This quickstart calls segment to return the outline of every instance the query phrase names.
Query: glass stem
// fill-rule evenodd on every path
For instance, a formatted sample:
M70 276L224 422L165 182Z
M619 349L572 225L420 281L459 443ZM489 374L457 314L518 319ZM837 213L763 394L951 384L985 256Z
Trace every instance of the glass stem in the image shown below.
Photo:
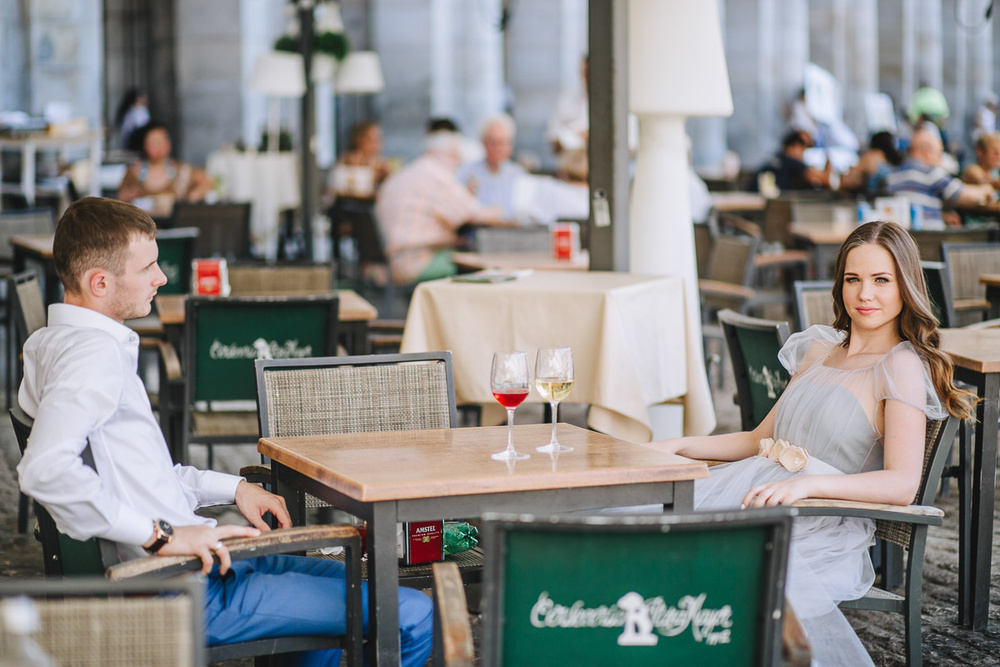
M515 408L506 407L508 426L508 437L507 452L514 452L513 437L514 416Z
M557 444L556 433L557 415L559 402L552 402L550 404L552 415L552 422L551 437L550 444Z

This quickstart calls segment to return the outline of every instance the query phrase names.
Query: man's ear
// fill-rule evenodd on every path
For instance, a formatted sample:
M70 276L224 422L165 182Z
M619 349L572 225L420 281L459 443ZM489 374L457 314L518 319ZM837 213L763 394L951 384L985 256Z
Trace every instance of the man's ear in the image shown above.
M92 297L99 298L106 296L110 287L110 283L111 277L109 272L102 268L91 268L85 273L81 282L84 289L89 292Z

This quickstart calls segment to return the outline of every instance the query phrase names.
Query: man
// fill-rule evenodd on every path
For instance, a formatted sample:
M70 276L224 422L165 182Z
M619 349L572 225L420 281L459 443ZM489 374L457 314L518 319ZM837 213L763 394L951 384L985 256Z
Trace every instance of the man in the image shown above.
M206 576L205 626L208 643L219 644L294 634L342 635L345 631L345 590L343 566L336 562L288 556L265 557L232 562L222 539L256 535L269 528L262 518L270 512L282 528L291 524L283 499L235 476L173 464L137 371L138 337L123 321L147 315L156 292L167 280L157 264L156 227L149 215L128 203L87 197L74 203L58 222L53 247L54 262L65 289L65 303L49 306L48 325L32 335L24 345L24 379L19 392L19 404L35 420L30 441L17 470L22 491L49 509L60 531L76 539L103 538L116 542L121 556L198 556ZM424 665L431 650L432 612L430 601L419 591L400 589L402 665ZM197 507L233 503L253 526L219 526L194 512ZM300 655L300 664L338 665L340 651L316 651ZM89 441L97 471L83 464L80 454ZM219 557L220 566L213 569L213 554Z
M758 170L758 175L765 172L774 173L775 184L779 190L806 190L826 186L828 188L831 170L829 163L825 170L821 171L807 165L803 160L806 149L811 147L811 140L808 135L798 130L792 130L786 134L782 141L781 151Z
M481 138L485 153L485 159L467 164L460 169L458 180L465 185L481 204L501 207L505 219L514 220L513 197L516 179L527 174L525 170L511 159L516 128L513 120L507 113L489 117L483 123L481 129Z
M913 207L919 207L923 227L928 229L943 228L946 223L953 226L961 223L959 216L953 212L942 214L943 199L958 205L975 205L992 200L994 190L990 184L964 184L940 166L943 150L942 141L938 135L925 129L919 129L912 135L908 159L886 178L886 189L891 193L905 196Z
M460 241L456 229L467 223L505 226L502 208L482 206L454 177L461 162L461 139L456 133L439 131L428 135L425 154L391 176L383 185L378 194L375 211L390 267L391 278L398 284L440 278L455 274L457 270L450 255Z

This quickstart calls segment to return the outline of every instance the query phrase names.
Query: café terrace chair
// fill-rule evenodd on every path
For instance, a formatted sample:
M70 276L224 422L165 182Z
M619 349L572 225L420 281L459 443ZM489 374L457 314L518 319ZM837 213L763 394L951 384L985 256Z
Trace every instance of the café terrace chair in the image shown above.
M803 331L815 324L820 324L832 326L834 319L832 290L834 281L796 281L794 285L797 323L797 331Z
M790 308L793 296L793 282L805 279L810 269L811 259L809 253L803 250L790 249L781 245L772 244L761 242L753 259L754 274L751 285L759 291L751 306L758 309L767 302L778 302ZM719 232L750 236L760 239L764 238L762 228L757 224L744 218L728 213L719 213L717 224ZM782 288L775 293L773 289L767 299L763 298L767 293L767 289L780 283Z
M251 220L251 203L225 203L213 204L176 202L170 222L170 228L196 227L199 231L194 250L196 258L223 257L230 261L249 259L251 244L250 224Z
M953 304L953 294L948 270L944 262L938 261L928 261L922 260L920 263L924 276L928 294L934 314L937 318L941 327L950 328L957 326L957 319Z
M740 314L730 310L723 310L718 315L733 368L736 386L736 401L740 408L742 430L751 431L766 417L789 382L791 376L778 360L778 353L789 336L788 323L761 319Z
M204 587L194 578L111 582L97 576L58 580L35 578L8 578L0 581L0 605L14 598L24 598L39 618L38 630L31 637L55 664L79 667L105 667L111 665L171 665L177 667L201 667L205 665L204 629L202 618ZM4 636L0 632L0 655L3 655Z
M758 511L626 516L578 516L484 515L482 526L487 545L481 663L489 667L530 664L687 665L781 665L782 643L794 650L784 655L785 664L809 664L809 647L784 603L784 587L793 509L772 508ZM435 665L468 667L475 664L469 619L457 573L447 562L435 565ZM672 610L695 604L715 620L703 626L670 622ZM587 624L588 617L615 620ZM782 642L783 631L797 638ZM583 606L576 617L567 611Z
M256 360L256 373L260 437L280 437L453 428L458 425L451 352L437 352L296 359ZM312 496L291 491L285 498L294 515L303 516L327 505ZM431 582L430 566L415 565L401 569L401 581L412 587L428 587ZM481 551L475 549L448 557L467 569L468 581L475 581L481 561ZM269 476L269 468L244 468L241 474Z
M980 275L990 273L1000 273L1000 243L990 243L956 244L946 243L941 246L942 258L946 268L951 285L952 305L956 317L953 326L961 326L985 319L990 307L985 297L985 286L979 282Z
M335 293L303 296L271 296L189 297L185 304L185 341L183 358L184 395L180 445L174 461L187 463L190 449L191 444L208 445L208 469L214 465L212 450L214 445L255 443L258 437L254 384L254 359L293 358L336 355L339 299Z
M897 594L874 585L861 599L839 603L841 608L894 612L902 614L904 623L906 664L912 667L919 667L922 660L921 645L921 603L924 559L928 526L941 526L944 512L932 505L959 426L959 420L950 416L942 421L927 420L923 469L920 484L912 504L908 506L897 506L831 499L804 499L793 504L801 516L832 516L865 518L874 520L876 524L875 537L885 543L893 544L906 550L903 589Z
M477 226L472 233L472 247L475 252L486 254L519 253L524 252L537 252L552 253L552 232L548 226L519 227L497 227Z
M255 664L262 666L270 663L262 657L317 649L342 648L350 664L359 667L362 646L361 559L361 537L354 527L343 525L317 525L276 529L251 538L232 538L224 541L233 561L283 553L295 554L335 546L343 547L346 567L345 580L347 587L347 634L343 637L296 636L278 637L206 647L207 662L257 657ZM114 544L99 537L82 541L73 539L59 531L53 518L40 503L34 502L37 521L35 535L42 545L45 576L64 582L71 578L103 576L115 582L164 580L200 571L201 561L198 557L152 556L122 562ZM18 405L9 410L16 439L22 455L28 445L33 421ZM84 464L97 470L89 443L81 454ZM136 662L106 664L142 664Z
M167 280L166 284L158 288L158 294L187 294L191 293L192 261L195 257L195 246L201 230L196 227L180 227L176 228L158 230L156 239L158 248L158 263Z
M8 292L10 296L12 315L11 340L15 342L10 346L17 350L16 364L12 354L8 356L8 369L15 379L20 377L21 360L20 351L24 341L33 333L46 324L46 312L43 295L36 275L32 270L12 275L8 279ZM19 494L17 527L19 534L27 531L29 503L27 496ZM8 402L12 400L8 393Z
M920 258L925 261L939 262L943 261L941 244L982 244L997 241L997 225L975 227L951 228L940 230L908 230L918 247Z
M10 243L12 237L22 235L52 234L54 230L53 210L47 208L39 209L8 210L0 211L0 282L4 282L0 296L0 323L6 327L8 338L6 342L6 355L5 384L7 407L10 407L15 384L13 357L18 350L16 338L12 298L7 279L13 274L13 249Z
M313 294L328 294L333 292L333 269L329 263L310 263L234 262L227 267L231 291L229 296L301 296Z

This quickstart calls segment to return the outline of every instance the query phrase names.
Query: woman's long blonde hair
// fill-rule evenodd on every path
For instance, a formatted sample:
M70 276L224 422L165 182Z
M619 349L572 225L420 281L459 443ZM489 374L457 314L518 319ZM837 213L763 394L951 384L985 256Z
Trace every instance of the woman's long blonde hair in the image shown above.
M932 383L945 408L951 415L964 419L971 419L975 398L973 394L957 387L953 380L953 366L949 356L939 349L940 338L937 320L933 314L920 261L918 248L909 233L896 223L888 221L875 221L859 226L850 234L841 247L837 256L834 283L832 291L835 320L833 327L845 333L844 347L849 343L851 335L851 320L844 304L843 289L847 254L858 246L873 244L885 249L893 257L903 306L897 322L899 337L910 343L928 363Z

